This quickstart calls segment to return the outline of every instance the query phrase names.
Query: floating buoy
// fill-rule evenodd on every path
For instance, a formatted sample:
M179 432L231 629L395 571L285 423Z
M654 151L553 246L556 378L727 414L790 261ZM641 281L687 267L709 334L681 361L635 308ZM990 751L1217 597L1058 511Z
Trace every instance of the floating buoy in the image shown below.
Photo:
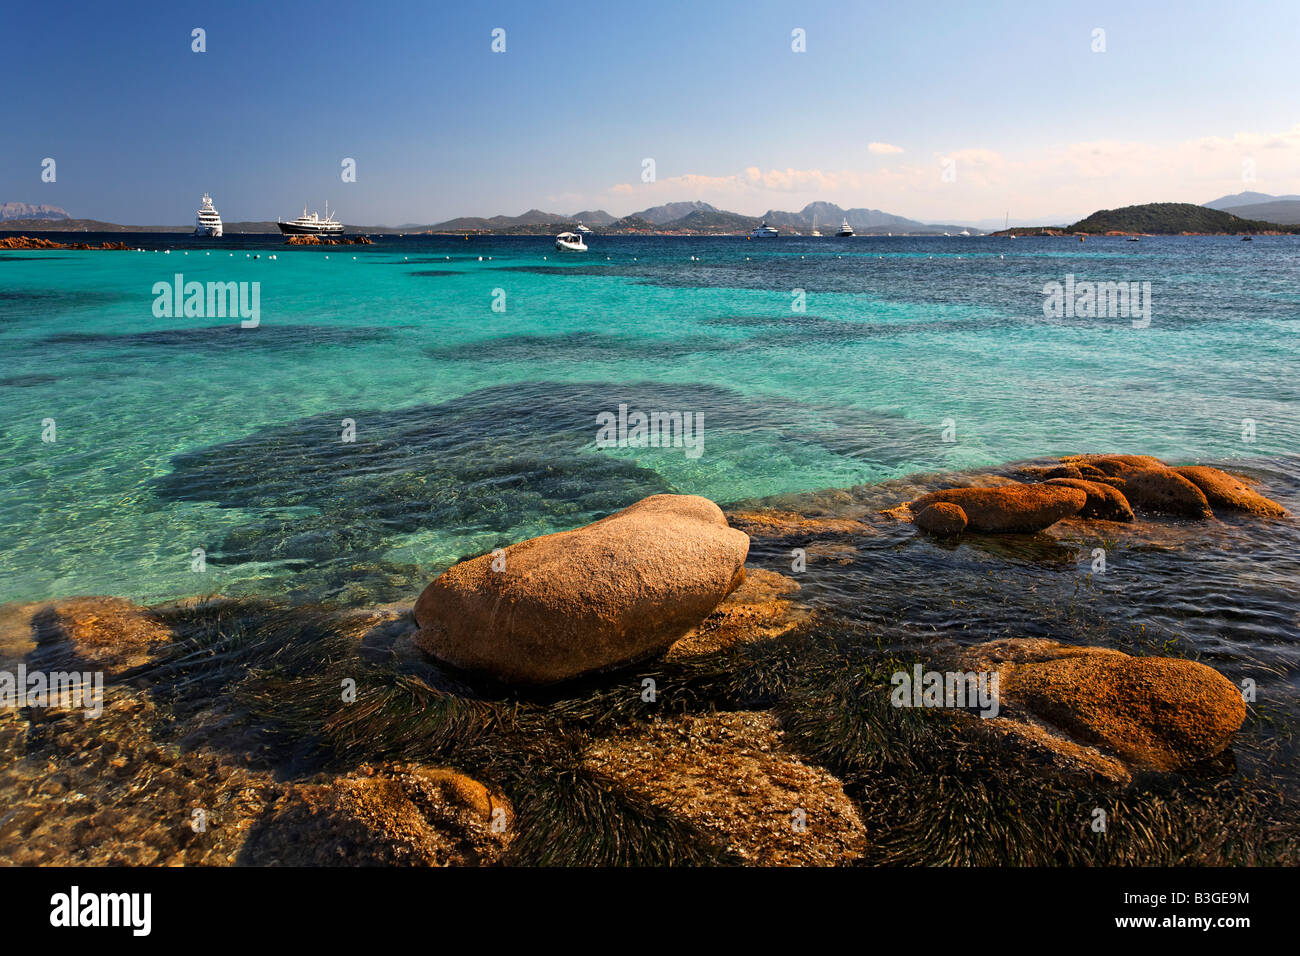
M170 250L167 250L163 253L166 254L170 254Z

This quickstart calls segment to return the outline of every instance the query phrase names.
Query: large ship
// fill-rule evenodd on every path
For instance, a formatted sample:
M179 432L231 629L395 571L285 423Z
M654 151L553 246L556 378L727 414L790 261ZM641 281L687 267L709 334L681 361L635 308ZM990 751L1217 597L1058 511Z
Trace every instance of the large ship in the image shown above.
M848 222L847 218L843 218L841 226L836 234L839 237L852 237L855 235L854 231Z
M291 235L342 235L344 228L343 224L334 220L328 211L328 202L326 202L326 214L324 218L314 211L309 217L304 206L303 215L297 219L288 222L276 220L282 234Z
M205 193L202 198L201 205L196 215L196 225L195 234L200 236L221 237L223 233L223 225L219 213L215 208L209 194Z
M779 233L777 229L768 225L764 220L761 225L750 232L750 239L770 238L774 238L778 237Z

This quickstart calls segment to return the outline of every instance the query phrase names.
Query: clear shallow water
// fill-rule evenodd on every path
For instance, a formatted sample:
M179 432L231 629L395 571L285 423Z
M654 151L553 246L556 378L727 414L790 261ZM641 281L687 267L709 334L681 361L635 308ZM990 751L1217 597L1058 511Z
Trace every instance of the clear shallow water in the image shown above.
M1085 450L1144 452L1179 461L1241 461L1294 476L1300 439L1300 239L1113 239L776 239L594 238L587 256L561 257L546 238L379 238L372 247L285 248L277 237L200 241L186 236L64 238L124 240L151 252L0 252L0 401L0 602L102 592L150 601L198 593L266 593L357 601L408 600L447 563L521 538L574 526L656 491L701 493L723 503ZM179 272L188 280L261 282L261 327L244 332L230 319L154 318L152 285ZM1151 327L1135 330L1127 318L1044 318L1042 285L1066 278L1152 283ZM692 459L681 449L596 449L596 416L623 403L633 410L702 414L704 454ZM356 443L340 442L343 418L356 420ZM192 549L206 549L207 571L191 572ZM56 419L57 442L40 441L45 418ZM1256 421L1255 442L1242 441L1242 419ZM806 311L792 311L793 289L806 290ZM495 289L505 290L506 312L492 311ZM945 420L955 423L956 441L944 442Z

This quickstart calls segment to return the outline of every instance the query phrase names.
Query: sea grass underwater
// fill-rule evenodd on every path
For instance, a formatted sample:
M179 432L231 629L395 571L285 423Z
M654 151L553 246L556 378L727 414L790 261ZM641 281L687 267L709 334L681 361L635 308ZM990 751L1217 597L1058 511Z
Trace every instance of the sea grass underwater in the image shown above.
M1300 857L1300 814L1293 799L1263 774L1240 776L1223 766L1189 774L1150 774L1119 788L1065 780L967 732L966 722L949 714L890 707L888 674L899 665L877 625L810 623L779 640L754 642L685 661L654 661L536 695L472 680L392 647L404 627L401 615L379 623L346 609L212 598L159 612L176 637L153 661L113 677L105 719L86 722L69 713L52 713L9 737L27 761L40 761L90 808L29 794L19 805L65 821L74 836L84 834L77 817L113 817L112 840L71 839L44 862L124 862L131 846L140 862L230 863L265 862L236 845L239 831L256 834L273 800L246 792L351 773L368 764L395 761L456 768L504 794L514 807L513 836L501 865L610 865L737 864L716 838L587 768L583 754L594 741L656 719L760 708L776 713L789 751L839 776L870 834L865 851L855 862L865 865L1293 865ZM187 777L189 803L214 808L210 834L226 833L229 841L160 823L159 783L175 772ZM1094 808L1104 807L1111 823L1103 835L1089 830ZM647 676L657 682L657 702L648 705L638 692ZM341 703L340 684L356 680L356 702ZM359 862L394 862L379 845ZM1241 738L1267 737L1252 715ZM183 800L169 812L188 814Z

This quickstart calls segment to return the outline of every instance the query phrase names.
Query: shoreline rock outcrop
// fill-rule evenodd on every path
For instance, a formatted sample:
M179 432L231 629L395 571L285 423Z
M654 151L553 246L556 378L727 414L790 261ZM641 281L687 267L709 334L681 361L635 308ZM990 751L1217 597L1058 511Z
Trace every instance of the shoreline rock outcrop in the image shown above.
M1016 471L1035 480L1025 484L1011 480L990 486L995 476L984 476L981 485L938 490L882 513L914 523L918 529L942 537L956 536L967 530L978 533L1036 533L1065 518L1132 523L1136 512L1198 520L1214 519L1216 509L1272 518L1290 517L1283 506L1259 493L1236 476L1208 466L1171 466L1153 456L1118 454L1067 455L1056 466L1024 465ZM956 506L967 522L964 530L955 511L934 509L939 505Z
M1232 475L1214 468L1203 466L1185 466L1174 469L1178 474L1195 484L1206 497L1211 507L1253 514L1268 517L1287 517L1289 513L1279 504L1259 494Z
M921 530L940 537L946 537L958 535L965 531L969 523L966 513L958 504L945 501L938 501L920 510L916 515L913 523Z
M963 670L998 674L1001 715L990 722L1007 721L1031 727L1022 734L1062 755L1069 762L1086 764L1105 773L1105 763L1119 760L1129 770L1175 771L1188 769L1215 757L1230 746L1247 713L1241 690L1216 670L1195 661L1178 658L1132 656L1117 650L1066 645L1043 639L1003 639L963 649L958 655L957 666Z
M61 243L46 239L24 236L0 238L0 251L7 250L103 250L126 251L132 248L121 242L105 242L99 245L94 245L86 243Z
M1078 513L1080 517L1125 522L1132 522L1135 516L1129 502L1119 490L1112 486L1101 482L1080 478L1049 478L1046 483L1076 488L1084 491L1087 497L1084 506Z
M298 246L307 245L372 245L374 241L364 235L352 238L346 237L336 237L309 235L291 235L285 239L285 244Z
M423 590L413 610L420 629L414 640L426 653L453 666L515 683L547 684L627 664L664 650L699 624L744 580L749 536L730 527L718 505L697 495L655 495L582 528L523 541L453 566Z
M997 488L955 488L932 492L910 503L911 510L918 515L939 502L957 505L966 516L968 530L987 533L1033 533L1044 529L1062 518L1077 514L1087 502L1087 494L1080 489L1048 484L1005 485Z

